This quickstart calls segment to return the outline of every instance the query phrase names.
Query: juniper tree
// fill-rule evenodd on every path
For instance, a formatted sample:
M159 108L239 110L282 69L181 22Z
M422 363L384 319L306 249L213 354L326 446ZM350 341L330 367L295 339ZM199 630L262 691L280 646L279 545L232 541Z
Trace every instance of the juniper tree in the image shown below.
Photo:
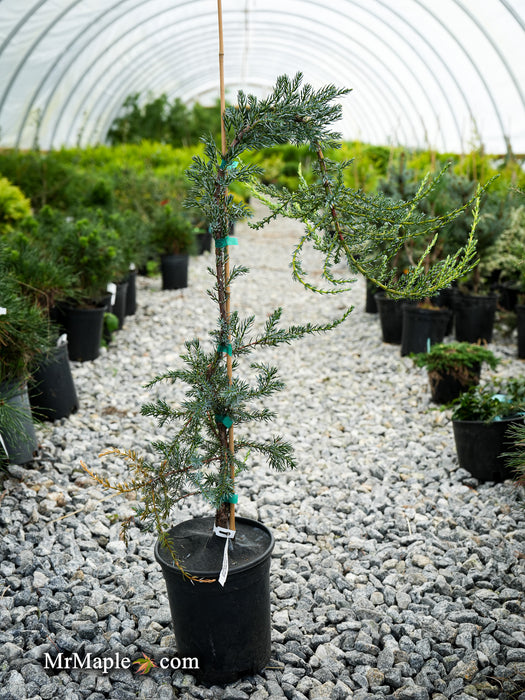
M259 229L278 214L302 221L305 227L291 261L294 277L311 289L333 294L348 288L360 273L395 297L424 297L432 294L466 273L475 263L475 226L479 212L474 205L474 223L462 249L426 269L425 264L442 226L458 216L465 206L439 217L424 217L418 205L440 179L424 181L409 201L394 201L381 194L371 196L344 186L344 172L349 163L336 163L325 157L326 150L338 147L340 135L331 128L341 115L340 99L350 91L329 85L317 91L303 82L300 73L292 79L280 76L271 94L262 100L239 91L237 105L226 109L223 118L227 146L221 151L211 135L204 138L204 157L195 156L187 172L191 186L186 206L199 209L208 221L215 241L215 267L208 269L215 282L208 292L218 311L217 325L211 330L212 348L206 350L197 338L186 343L181 366L156 377L149 386L162 382L183 382L187 388L184 401L176 407L161 399L143 406L142 414L154 417L160 425L170 424L169 438L155 443L159 461L149 461L131 452L118 452L130 462L134 472L131 481L111 486L122 491L139 489L143 499L137 515L148 525L156 525L164 544L171 546L164 535L172 508L190 494L201 494L216 511L216 525L227 527L235 475L247 468L246 452L260 453L276 471L295 467L292 446L279 435L268 441L255 440L244 428L252 422L272 420L274 413L260 403L284 387L275 367L259 362L251 362L252 378L238 377L239 360L259 348L287 344L306 335L328 331L347 319L351 309L328 324L280 325L281 307L272 312L261 332L255 332L254 317L242 318L229 308L230 288L235 280L249 271L241 265L229 266L230 226L250 215L248 207L228 194L234 181L249 186L270 208L269 216L251 226ZM279 144L308 145L316 159L316 182L309 186L302 177L297 191L261 185L261 168L241 159L244 154ZM417 236L430 240L421 257L400 280L389 266L404 244ZM305 246L310 244L324 255L323 277L327 285L317 286L308 281L300 257ZM348 274L339 275L343 260Z

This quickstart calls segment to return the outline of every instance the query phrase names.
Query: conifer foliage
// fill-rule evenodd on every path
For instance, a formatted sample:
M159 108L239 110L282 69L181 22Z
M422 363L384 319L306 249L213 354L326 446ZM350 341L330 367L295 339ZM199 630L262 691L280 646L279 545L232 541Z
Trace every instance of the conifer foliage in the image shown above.
M425 218L417 205L434 185L426 180L411 201L392 201L383 195L369 196L344 186L344 169L349 163L335 164L323 155L328 149L337 147L340 135L331 128L341 116L340 99L350 91L329 85L317 91L303 81L300 73L293 78L279 77L272 93L264 100L239 92L237 105L226 109L223 120L228 143L222 154L211 135L205 138L205 157L195 157L187 173L192 185L186 205L199 208L210 223L215 242L215 268L210 270L215 282L209 292L218 309L217 326L211 330L211 351L196 339L186 342L186 352L181 356L182 366L155 378L150 385L162 382L183 382L186 386L186 400L176 407L163 399L143 406L143 414L155 417L160 425L170 424L169 439L154 444L160 459L151 462L130 452L120 452L135 470L131 481L111 486L122 491L133 489L141 492L142 502L137 516L148 525L156 526L163 541L172 508L189 494L201 494L216 511L216 525L227 526L228 508L234 494L233 476L249 467L248 453L260 453L276 471L295 467L293 448L278 434L266 443L250 436L249 424L273 419L273 413L263 405L265 399L284 387L275 367L257 362L250 363L252 375L246 379L239 376L239 361L260 347L274 347L313 333L328 331L344 321L351 309L332 322L324 325L309 324L286 327L279 326L282 309L275 309L260 332L254 332L254 317L242 319L228 307L231 283L249 271L240 265L229 267L232 224L250 215L246 205L235 200L228 192L233 181L247 184L271 209L269 217L251 226L261 229L268 220L280 214L303 221L306 232L298 242L292 263L294 276L310 288L334 294L350 286L356 273L361 273L396 297L426 297L466 273L475 263L475 226L478 211L474 208L474 224L463 249L425 270L424 263L442 226L460 213L461 209L437 218ZM303 180L297 192L262 186L259 167L242 162L242 153L284 143L307 144L317 158L317 182L309 187ZM398 281L388 266L402 246L416 235L429 239L423 257ZM309 243L323 253L325 261L324 276L327 286L321 289L307 282L301 263L301 251ZM340 277L341 261L346 261L349 275ZM231 362L232 376L227 373L228 356ZM333 273L334 265L338 263L338 276Z

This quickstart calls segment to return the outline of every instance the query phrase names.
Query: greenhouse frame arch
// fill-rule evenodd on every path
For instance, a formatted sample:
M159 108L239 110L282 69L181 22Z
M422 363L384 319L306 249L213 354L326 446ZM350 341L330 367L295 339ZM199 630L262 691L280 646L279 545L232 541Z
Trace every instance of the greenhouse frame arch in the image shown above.
M314 87L329 83L353 89L343 104L342 137L373 143L463 152L481 144L488 153L525 153L525 8L516 0L477 0L474 11L465 0L398 0L392 4L382 0L290 0L285 4L269 0L223 0L226 87L228 100L234 101L238 89L264 96L280 74L301 71ZM211 104L218 98L217 37L217 9L215 0L36 0L23 4L15 0L3 0L0 21L0 146L27 149L36 145L44 149L104 142L110 127L129 93L166 95L171 99L179 98L185 103Z

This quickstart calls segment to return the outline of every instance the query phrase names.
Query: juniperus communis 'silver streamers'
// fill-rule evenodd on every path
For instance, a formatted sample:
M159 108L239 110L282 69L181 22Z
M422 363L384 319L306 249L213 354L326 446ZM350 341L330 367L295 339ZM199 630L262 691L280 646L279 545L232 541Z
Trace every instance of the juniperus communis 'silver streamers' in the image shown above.
M417 298L430 296L468 272L476 263L475 227L479 216L479 194L464 207L439 218L425 217L416 208L440 178L424 180L412 201L393 201L382 195L368 195L344 186L344 171L348 163L336 163L325 158L326 149L337 148L341 136L330 128L342 116L339 100L350 91L329 85L317 91L303 82L300 73L293 78L279 77L272 93L263 100L239 91L237 106L227 108L223 117L228 146L222 154L211 136L206 137L204 158L195 156L187 173L192 185L187 204L200 209L210 223L215 242L216 267L209 270L216 282L209 292L219 311L211 349L205 347L196 339L187 342L182 367L158 376L151 382L183 382L187 387L185 400L176 408L162 399L144 406L142 414L154 416L160 425L171 424L168 440L154 443L161 459L151 462L130 452L120 452L134 469L132 480L112 486L123 492L131 488L140 491L143 499L136 515L148 525L155 526L163 539L172 508L189 495L200 494L216 509L216 525L227 526L227 505L234 489L230 473L232 465L236 474L247 468L246 453L260 453L276 471L296 467L292 447L278 435L267 441L254 440L245 426L254 421L270 421L275 415L259 403L284 387L274 367L258 362L250 365L254 375L250 382L237 376L238 360L256 348L288 343L305 335L330 330L346 319L351 309L329 324L280 327L281 308L271 313L261 333L254 332L254 318L241 319L236 312L226 313L226 295L232 281L249 271L240 265L232 267L226 280L230 224L251 215L245 203L235 201L228 190L233 182L245 183L270 207L270 215L252 226L257 229L279 214L304 222L304 233L298 242L291 263L294 276L310 289L332 294L348 288L356 274L362 274L394 297ZM285 143L308 144L316 158L316 182L309 186L302 177L296 192L260 184L261 169L242 160L242 153ZM429 267L427 259L443 225L473 204L473 225L464 246L451 256ZM401 248L416 236L427 242L422 257L398 280L388 264ZM324 254L323 287L310 284L302 267L301 253L308 244ZM233 381L227 379L225 355L232 354ZM228 431L231 424L235 427L234 451L229 450ZM342 261L349 274L341 275Z

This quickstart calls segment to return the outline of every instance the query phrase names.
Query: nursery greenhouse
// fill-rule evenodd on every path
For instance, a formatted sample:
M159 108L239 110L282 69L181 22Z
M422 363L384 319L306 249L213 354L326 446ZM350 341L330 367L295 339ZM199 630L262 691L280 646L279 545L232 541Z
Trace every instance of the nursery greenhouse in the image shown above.
M516 153L525 153L525 9L521 0L397 0L391 3L378 0L230 0L223 2L226 93L233 100L238 89L263 95L281 72L292 75L300 70L315 87L330 83L352 88L341 126L344 137L379 144L399 144L461 153L480 140L488 152L502 154L510 147ZM44 149L101 142L130 92L164 94L191 102L209 103L217 98L217 8L213 0L118 0L3 0L0 21L0 144L28 149L37 143Z
M525 0L105 0L0 0L0 700L485 700L525 700Z

